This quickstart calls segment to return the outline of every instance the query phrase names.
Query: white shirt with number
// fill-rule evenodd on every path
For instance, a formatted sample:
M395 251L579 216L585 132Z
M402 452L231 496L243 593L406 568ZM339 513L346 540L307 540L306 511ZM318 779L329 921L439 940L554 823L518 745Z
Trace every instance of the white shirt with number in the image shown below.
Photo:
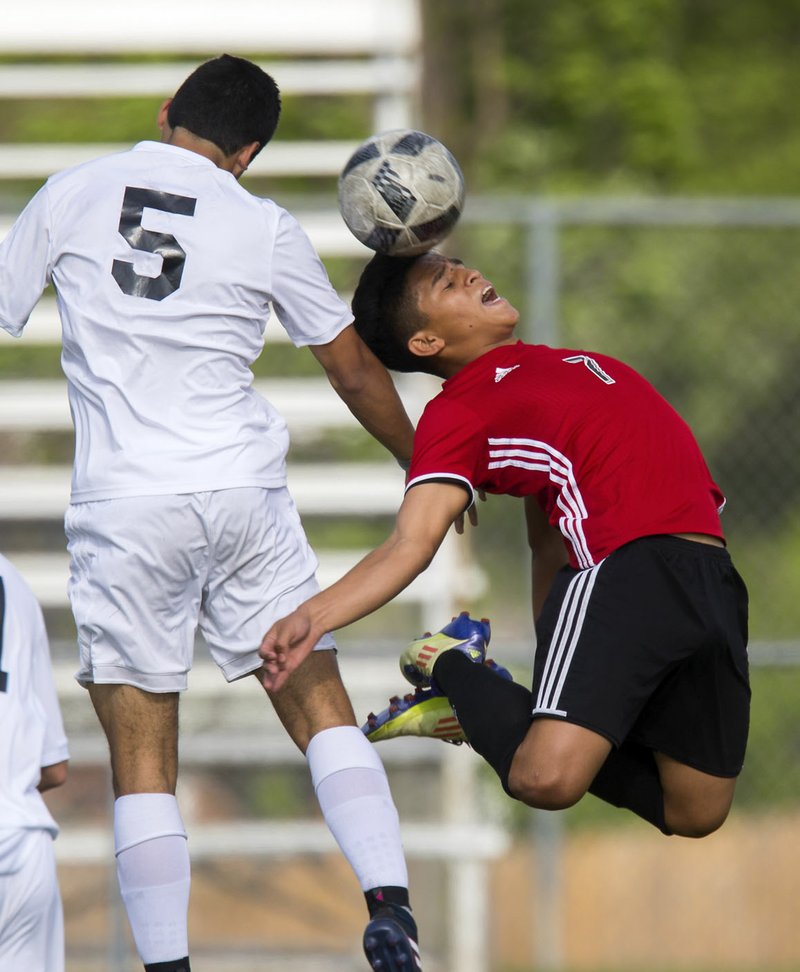
M261 352L271 303L295 346L323 344L333 340L353 318L333 289L321 262L297 220L272 201L250 195L230 174L194 152L157 142L141 142L129 151L95 160L51 177L29 203L0 247L0 326L18 336L49 281L55 289L63 331L62 361L76 434L71 502L128 496L191 492L245 486L283 486L288 438L285 422L273 406L253 390L250 365Z
M53 678L47 636L41 610L33 594L15 569L4 556L0 555L0 872L15 869L14 857L20 829L45 829L55 836L59 830L38 790L41 767L53 765L69 758L68 746Z

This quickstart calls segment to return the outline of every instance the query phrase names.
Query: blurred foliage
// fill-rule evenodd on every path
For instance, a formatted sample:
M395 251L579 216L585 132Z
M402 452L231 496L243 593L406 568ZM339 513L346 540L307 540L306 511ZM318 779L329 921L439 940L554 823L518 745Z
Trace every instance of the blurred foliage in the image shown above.
M116 97L110 98L50 99L0 99L0 128L3 142L47 143L55 141L72 142L110 142L131 143L144 139L159 139L156 117L160 101L151 97ZM308 140L357 138L369 124L371 105L365 96L325 96L309 97L284 96L282 114L277 136L283 140L300 139Z
M318 812L318 806L314 799L313 792L306 775L283 767L260 768L256 771L248 767L246 772L235 774L228 772L226 781L230 787L232 777L237 783L236 790L242 805L246 807L250 816L255 819L291 819L313 815Z
M797 44L800 33L800 4L795 0L769 0L756 4L725 4L717 0L598 0L561 4L543 0L429 0L421 6L425 17L426 55L425 111L429 125L461 158L473 190L508 189L546 193L562 191L640 191L776 195L800 192L800 170L796 164L800 142L796 103L786 93L796 90L800 75Z
M44 379L61 378L63 374L60 363L61 346L27 344L23 341L11 343L3 338L3 342L0 346L0 379L20 379L29 378Z

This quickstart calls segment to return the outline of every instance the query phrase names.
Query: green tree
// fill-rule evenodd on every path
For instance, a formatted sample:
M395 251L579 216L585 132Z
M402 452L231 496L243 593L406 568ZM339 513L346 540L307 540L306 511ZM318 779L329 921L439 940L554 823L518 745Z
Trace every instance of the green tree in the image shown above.
M800 192L800 130L791 93L800 81L800 60L796 55L800 24L800 4L795 0L771 0L756 4L727 4L714 0L479 0L428 0L424 3L426 51L423 109L426 124L458 153L474 189L507 188L533 192L630 190L773 195Z

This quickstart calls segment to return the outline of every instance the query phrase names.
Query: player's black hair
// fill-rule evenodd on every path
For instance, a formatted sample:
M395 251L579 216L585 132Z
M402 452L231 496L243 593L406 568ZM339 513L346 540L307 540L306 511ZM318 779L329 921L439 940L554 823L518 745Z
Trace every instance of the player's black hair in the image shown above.
M259 142L261 147L268 143L274 134L280 116L281 104L279 89L273 78L254 63L245 59L224 54L200 65L182 84L176 93L168 109L167 120L172 128L183 127L195 135L213 142L227 157L253 142Z
M409 338L425 325L427 318L419 309L413 293L407 285L407 276L417 257L401 257L376 254L365 267L355 290L352 302L355 329L365 343L386 368L400 372L426 372L426 359L412 353L407 347Z

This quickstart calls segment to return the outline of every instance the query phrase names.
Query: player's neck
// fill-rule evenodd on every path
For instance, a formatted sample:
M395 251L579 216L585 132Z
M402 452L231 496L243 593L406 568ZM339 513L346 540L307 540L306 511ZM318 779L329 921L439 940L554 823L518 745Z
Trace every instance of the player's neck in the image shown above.
M230 170L230 160L216 144L211 141L195 135L187 129L180 127L168 129L162 133L162 142L191 151L213 162L218 168Z

